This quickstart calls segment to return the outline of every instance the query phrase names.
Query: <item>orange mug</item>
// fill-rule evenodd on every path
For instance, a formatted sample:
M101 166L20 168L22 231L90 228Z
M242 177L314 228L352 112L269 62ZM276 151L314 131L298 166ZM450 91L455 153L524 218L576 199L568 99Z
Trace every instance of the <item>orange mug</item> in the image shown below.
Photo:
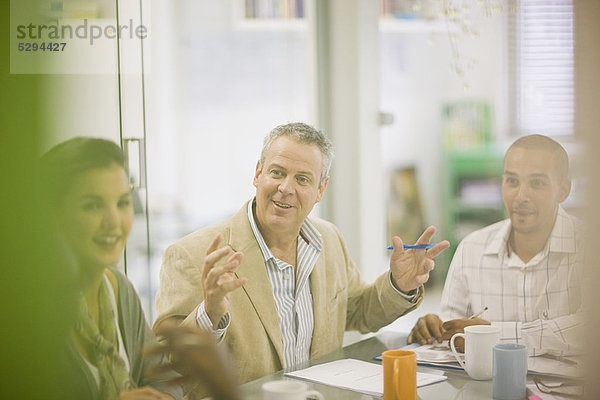
M401 350L390 350L382 352L382 356L384 383L383 400L415 400L417 397L417 386L416 382L417 368L416 356L413 351Z

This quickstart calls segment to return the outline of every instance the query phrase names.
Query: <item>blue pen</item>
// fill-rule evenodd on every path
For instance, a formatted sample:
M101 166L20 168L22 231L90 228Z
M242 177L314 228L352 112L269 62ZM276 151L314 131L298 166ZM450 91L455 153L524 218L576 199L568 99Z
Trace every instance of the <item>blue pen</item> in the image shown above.
M428 244L403 244L403 248L406 250L407 249L428 249L433 247L438 243L432 243ZM389 246L388 245L387 250L393 250L394 248L393 246Z

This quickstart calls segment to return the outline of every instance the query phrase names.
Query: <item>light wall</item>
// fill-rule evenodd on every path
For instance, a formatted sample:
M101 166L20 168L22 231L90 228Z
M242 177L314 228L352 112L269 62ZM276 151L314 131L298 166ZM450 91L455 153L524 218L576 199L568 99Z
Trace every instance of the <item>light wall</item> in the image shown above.
M300 31L284 28L280 31L240 26L234 15L234 1L180 1L176 5L160 0L153 0L153 19L164 23L154 25L161 31L154 45L153 63L157 67L148 78L149 136L149 194L155 201L149 205L157 213L177 213L199 224L207 224L229 216L254 194L252 179L264 136L278 124L299 120L314 123L308 95L311 89L306 80L310 61L305 53L308 46L307 35Z
M472 7L472 22L478 33L478 37L463 35L456 28L446 31L433 27L431 31L383 32L381 52L382 110L394 116L394 123L381 129L381 144L382 162L386 172L398 167L415 166L424 209L426 223L442 227L445 196L442 190L445 176L442 114L442 105L447 102L469 100L489 102L492 112L492 135L501 143L507 140L505 96L506 86L503 20L503 13L485 17L481 8ZM473 59L477 62L460 77L450 69L453 56L449 35L456 35L460 57Z
M277 124L301 119L321 127L334 138L337 154L322 214L339 226L347 240L351 254L367 281L371 281L386 268L385 235L385 206L390 170L413 164L417 169L426 223L441 227L444 215L442 123L441 108L444 102L469 99L489 101L492 111L492 134L503 147L510 139L506 118L506 63L503 13L485 17L482 7L472 6L470 18L479 37L470 37L451 27L449 31L434 29L377 32L378 1L366 0L329 0L333 11L324 22L327 33L329 47L314 46L312 33L303 36L298 30L268 31L240 29L232 15L234 1L183 1L151 0L150 21L153 36L152 66L145 78L149 207L153 215L173 215L175 220L167 226L150 223L151 234L161 236L153 249L152 274L156 274L164 247L190 231L234 213L253 193L252 176L264 135ZM52 97L47 99L51 124L60 137L51 137L52 142L76 135L107 136L118 140L118 87L114 76L67 76L50 78ZM457 34L457 50L462 57L475 59L475 65L461 77L449 70L453 55L448 34ZM393 114L394 123L382 127L378 125L379 111ZM317 70L314 49L330 61ZM316 93L322 93L318 101L327 103L318 119ZM126 95L122 100L126 110L133 98ZM323 81L323 69L329 69ZM128 108L140 109L138 103Z

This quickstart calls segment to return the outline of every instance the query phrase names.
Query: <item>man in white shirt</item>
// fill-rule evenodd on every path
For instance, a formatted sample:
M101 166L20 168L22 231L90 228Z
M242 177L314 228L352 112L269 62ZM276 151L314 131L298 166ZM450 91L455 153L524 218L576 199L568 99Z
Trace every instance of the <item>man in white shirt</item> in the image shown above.
M568 176L568 156L563 147L555 141L542 135L531 135L520 138L511 145L505 155L502 182L502 195L509 218L469 234L458 246L450 266L443 291L441 305L441 315L445 322L433 313L418 319L406 342L426 344L446 340L469 325L492 324L502 327L501 337L503 341L526 343L530 355L549 353L560 355L576 352L581 343L577 338L580 330L581 293L583 266L583 236L580 224L566 213L560 205L570 193L571 183Z
M169 321L212 329L219 340L226 342L236 363L241 383L293 366L341 347L344 330L357 330L364 333L376 331L417 307L423 297L423 286L434 266L433 258L449 247L448 241L441 241L430 249L404 250L400 237L392 237L393 250L389 270L369 285L363 282L339 232L332 223L308 216L314 205L321 199L329 180L328 172L333 156L332 145L326 136L312 127L302 123L292 123L277 127L266 137L260 159L257 163L253 183L256 188L256 196L248 202L230 219L192 233L168 248L163 258L160 286L156 300L158 316L153 328L159 335ZM429 244L436 228L428 227L416 244Z

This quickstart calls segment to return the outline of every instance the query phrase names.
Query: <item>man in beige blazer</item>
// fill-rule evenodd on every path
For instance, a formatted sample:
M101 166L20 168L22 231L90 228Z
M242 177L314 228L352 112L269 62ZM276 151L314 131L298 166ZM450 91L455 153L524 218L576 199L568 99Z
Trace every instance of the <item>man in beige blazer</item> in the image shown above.
M446 240L429 249L404 250L400 237L394 237L389 271L370 284L362 282L357 268L351 259L340 233L334 225L321 219L307 217L314 205L320 201L329 179L328 173L333 155L331 143L322 133L303 123L292 123L277 127L267 136L254 175L255 198L248 202L230 219L187 235L168 248L164 255L156 304L159 315L152 329L158 334L172 322L212 329L218 339L226 342L237 366L239 377L242 383L289 367L339 348L346 330L357 330L363 333L376 331L418 306L423 296L423 286L434 266L433 258L450 246ZM428 227L418 240L419 245L429 243L435 231L435 227Z

